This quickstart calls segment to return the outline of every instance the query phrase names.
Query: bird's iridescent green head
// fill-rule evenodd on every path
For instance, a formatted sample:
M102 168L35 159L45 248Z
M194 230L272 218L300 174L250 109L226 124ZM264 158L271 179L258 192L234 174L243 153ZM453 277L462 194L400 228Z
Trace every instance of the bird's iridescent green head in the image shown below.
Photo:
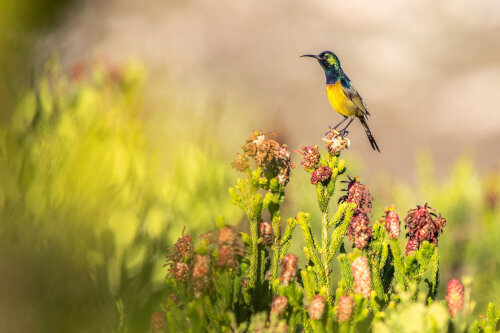
M337 56L333 52L329 51L324 51L317 55L305 54L300 57L311 57L317 59L319 63L322 67L325 72L327 79L327 83L329 83L344 75L343 71L341 67L340 62Z

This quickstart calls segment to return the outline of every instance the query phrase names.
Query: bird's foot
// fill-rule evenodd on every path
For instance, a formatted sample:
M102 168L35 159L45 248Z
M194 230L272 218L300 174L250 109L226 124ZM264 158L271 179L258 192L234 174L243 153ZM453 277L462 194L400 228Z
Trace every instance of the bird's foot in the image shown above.
M346 137L349 133L349 132L348 130L344 128L345 129L343 129L339 132L342 137Z

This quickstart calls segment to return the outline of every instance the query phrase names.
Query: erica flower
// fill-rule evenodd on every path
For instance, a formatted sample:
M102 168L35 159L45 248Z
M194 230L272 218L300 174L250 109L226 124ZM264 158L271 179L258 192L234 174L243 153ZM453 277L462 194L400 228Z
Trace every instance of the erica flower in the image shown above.
M183 236L178 239L173 248L173 252L167 256L167 261L165 265L169 267L169 275L180 281L186 281L186 280L190 273L189 272L190 268L189 263L194 256L194 250L192 241L192 237L189 235L184 236L184 229L183 231Z
M261 222L259 226L260 232L260 236L262 239L262 244L265 245L271 245L274 239L272 227L270 223L268 222Z
M249 165L249 161L248 157L244 154L238 154L236 159L232 164L232 166L236 169L240 171L244 171L244 170L248 169Z
M347 194L343 196L338 201L341 202L356 203L356 209L355 213L361 213L370 214L371 212L373 197L370 192L367 186L359 182L359 178L355 176L352 180L349 176L349 182L348 186L346 190Z
M354 305L354 301L351 297L347 296L343 296L338 300L337 318L339 322L346 322L350 320L352 315Z
M151 331L155 333L163 331L166 327L166 323L164 315L161 312L157 311L158 312L154 312L152 316L150 321L151 325Z
M330 131L323 140L327 142L326 143L327 148L332 155L338 154L341 151L348 148L350 145L350 141L346 138L343 137L340 133L333 129L330 130Z
M244 250L244 246L240 238L240 234L235 231L234 227L226 227L219 230L219 233L217 241L217 250L218 256L217 265L227 267L237 267L237 256L243 256Z
M324 297L321 295L315 295L311 301L309 305L309 315L310 319L315 320L319 320L323 317L325 305L326 305L326 301Z
M367 246L371 239L373 232L368 218L365 213L357 213L352 219L348 227L348 234L349 238L353 243L355 247L359 249L363 249Z
M366 257L362 256L356 258L352 264L353 280L353 284L354 294L362 294L366 298L370 298L371 288L371 275L369 265Z
M295 278L297 270L298 264L298 260L296 255L291 254L287 254L283 259L281 264L282 268L282 271L280 279L285 286L288 286L291 280Z
M195 297L195 298L199 298L204 291L210 286L210 281L209 277L211 260L209 255L202 255L196 254L195 261L193 268L192 279L192 285Z
M301 148L302 152L301 153L303 156L303 160L301 161L301 165L306 169L315 169L320 159L320 155L319 151L318 146L314 145L315 146L306 146Z
M438 242L438 237L443 231L443 229L446 224L446 220L442 217L435 214L435 210L426 204L423 206L417 206L417 208L410 210L405 218L405 227L407 230L407 236L411 239L419 244L425 241L435 244Z
M451 317L454 317L458 312L462 312L464 308L464 289L462 284L456 279L452 279L448 284L447 289L447 294L445 297L447 301L449 310Z
M275 296L273 299L271 306L271 312L270 310L271 315L281 316L285 311L288 304L288 300L287 297L283 296Z
M391 206L386 208L384 210L386 214L385 219L385 228L388 232L389 238L394 239L395 239L399 238L400 232L400 222L399 217L395 211L395 206Z
M316 184L319 182L323 183L325 185L330 179L332 174L332 170L328 167L321 167L314 170L311 176L311 182L312 184Z
M417 250L419 246L419 241L414 238L410 238L407 243L405 255L407 256L412 252Z

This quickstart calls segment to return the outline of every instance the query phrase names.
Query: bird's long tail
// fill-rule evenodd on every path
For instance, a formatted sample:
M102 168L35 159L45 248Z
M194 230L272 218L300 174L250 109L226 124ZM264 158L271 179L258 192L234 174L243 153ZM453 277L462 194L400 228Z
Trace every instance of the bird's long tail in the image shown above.
M380 152L379 148L376 142L368 125L366 121L365 117L361 117L359 118L364 128L371 145L373 149L378 151L379 152Z

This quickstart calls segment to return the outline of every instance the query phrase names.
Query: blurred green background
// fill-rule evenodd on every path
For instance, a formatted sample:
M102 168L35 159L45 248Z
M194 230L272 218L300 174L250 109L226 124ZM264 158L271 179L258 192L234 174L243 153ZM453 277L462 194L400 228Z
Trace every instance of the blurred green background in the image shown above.
M393 0L374 3L329 1L217 2L198 1L66 0L14 1L0 0L0 268L0 332L106 332L118 330L120 319L117 302L123 302L124 324L131 332L148 331L150 314L161 303L164 255L183 230L197 235L213 228L218 217L223 215L228 223L246 228L239 210L231 205L226 189L239 176L229 165L252 128L276 132L279 139L293 150L307 144L318 144L328 125L337 121L324 95L323 76L318 65L296 57L330 48L338 54L344 67L370 107L372 127L383 154L372 153L359 125L351 129L352 148L345 154L350 175L358 174L375 195L374 220L381 215L384 207L395 203L401 216L417 204L428 203L449 220L440 242L443 287L451 277L472 276L472 296L483 313L488 299L500 305L500 145L500 120L496 98L500 82L500 45L496 39L500 23L498 3L482 1L472 7L465 1L425 1L414 3ZM317 214L315 196L305 173L297 167L290 182L284 216L293 216L299 209Z

